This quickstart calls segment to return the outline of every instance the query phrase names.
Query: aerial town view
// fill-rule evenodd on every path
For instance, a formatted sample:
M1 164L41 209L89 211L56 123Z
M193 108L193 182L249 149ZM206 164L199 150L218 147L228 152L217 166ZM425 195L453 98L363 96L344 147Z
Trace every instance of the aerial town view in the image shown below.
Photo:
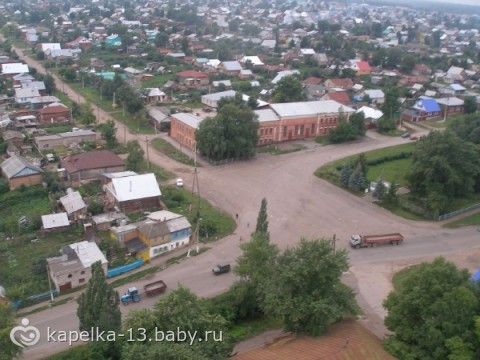
M0 360L391 360L480 360L480 0L31 0L0 0Z

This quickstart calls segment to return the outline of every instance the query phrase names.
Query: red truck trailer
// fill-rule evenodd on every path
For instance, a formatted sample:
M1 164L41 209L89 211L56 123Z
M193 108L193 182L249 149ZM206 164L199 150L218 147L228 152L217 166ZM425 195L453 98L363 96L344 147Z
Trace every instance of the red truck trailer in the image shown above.
M394 245L398 245L403 242L404 238L400 233L390 233L392 234L370 235L352 235L350 241L350 246L357 249L363 247L370 247L389 244Z
M163 280L159 280L154 282L144 285L144 291L147 296L152 296L159 295L165 292L167 287Z

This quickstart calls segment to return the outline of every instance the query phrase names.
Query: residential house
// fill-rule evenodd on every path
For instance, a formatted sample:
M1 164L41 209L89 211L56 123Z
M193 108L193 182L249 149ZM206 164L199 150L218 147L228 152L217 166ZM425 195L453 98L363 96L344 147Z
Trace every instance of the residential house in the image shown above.
M366 97L369 99L372 104L378 105L382 105L385 101L385 93L380 89L368 89L363 92L360 96L362 100Z
M164 102L168 99L167 95L163 91L158 88L148 88L147 90L148 92L146 96L146 99L147 103L153 103Z
M234 76L239 75L242 70L242 66L241 66L240 62L236 61L223 61L220 66L223 72L229 75Z
M33 138L39 150L60 148L63 147L67 148L74 147L86 142L96 142L96 133L91 130L77 130L77 131L55 134L51 135L37 136Z
M383 113L381 110L375 109L367 106L363 106L357 110L356 113L363 113L365 121L368 127L369 126L374 126L377 122L383 115Z
M63 104L58 102L54 102L45 106L38 111L38 117L40 125L46 125L63 123L67 123L71 122L72 118L71 109Z
M13 190L19 187L24 186L29 186L42 184L43 178L43 170L36 166L31 163L22 157L15 155L3 161L0 165L0 167L2 174L8 181L10 189Z
M87 213L87 206L84 201L80 193L70 188L67 189L67 194L59 199L59 203L66 213L69 219L75 221L79 220L84 219Z
M67 156L61 159L61 166L65 169L65 173L68 180L75 184L79 184L84 181L99 180L104 173L116 172L123 171L125 168L124 161L117 155L111 151L107 150L97 150L79 154Z
M148 108L148 117L149 121L156 130L167 131L170 127L170 111L166 108L153 106Z
M321 97L322 100L333 100L340 103L344 105L349 105L351 104L351 100L349 94L345 91L334 91L326 94Z
M61 292L84 285L89 281L92 275L91 271L91 267L95 262L100 262L103 270L106 274L108 262L104 255L95 242L83 241L64 246L62 249L62 255L57 257L47 258L48 273L57 291Z
M116 240L117 240L120 246L127 249L131 256L142 259L147 263L150 259L150 251L148 245L140 238L140 234L138 224L125 224L123 225L117 226L110 228L111 237Z
M453 82L456 81L463 81L465 77L465 70L462 68L454 66L451 66L448 70L445 77L449 80Z
M161 204L160 200L161 192L154 173L146 174L136 175L113 178L111 182L105 186L105 190L107 199L106 206L108 208L114 208L118 211L121 211L127 213L150 209L161 208Z
M293 70L285 70L278 72L276 76L272 79L271 83L275 85L281 80L286 77L300 75L300 74L299 70L295 70L297 69Z
M25 74L29 73L29 70L28 65L21 63L3 63L5 64L1 64L1 74L5 76L12 77L19 74Z
M139 235L140 239L149 246L150 258L153 258L166 252L174 250L174 249L186 246L190 243L191 231L191 225L187 219L182 215L171 212L169 211L163 210L149 214L145 221L138 223Z
M357 76L370 75L372 71L371 67L367 61L359 60L354 60L350 62L350 68L355 71Z
M327 79L324 83L325 87L328 89L335 89L335 88L339 89L348 90L352 89L353 85L354 85L352 80L348 78L333 78L331 79Z
M196 151L196 131L201 123L202 119L192 114L188 113L177 113L171 115L170 132L170 137L178 142L178 143L192 151Z
M209 85L209 79L208 74L202 72L191 70L186 70L177 73L176 75L178 79L180 85L191 88L204 87Z
M245 56L239 61L243 64L248 67L250 63L254 68L265 66L264 65L264 64L260 59L258 56Z
M119 47L122 45L122 41L119 35L117 34L111 34L111 35L106 37L105 40L105 45L110 48Z
M413 107L402 112L401 117L402 120L413 121L420 121L432 119L437 119L441 117L442 113L441 109L436 99L425 97L420 97L416 102Z
M42 224L41 231L46 232L59 231L64 230L70 227L70 222L66 212L59 213L55 213L41 216L41 220Z
M442 109L442 115L447 117L454 114L460 114L464 112L464 100L460 99L456 97L449 97L447 98L443 98L437 99L438 104L439 104Z

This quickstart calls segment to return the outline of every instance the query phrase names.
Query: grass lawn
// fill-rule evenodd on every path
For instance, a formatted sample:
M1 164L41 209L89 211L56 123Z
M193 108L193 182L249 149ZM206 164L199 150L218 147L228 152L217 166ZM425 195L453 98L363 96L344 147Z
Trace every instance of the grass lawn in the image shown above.
M154 173L157 178L158 182L164 182L169 180L175 178L175 174L151 162L149 166L147 162L146 159L142 165L142 172L144 172L149 171Z
M156 138L151 142L153 147L158 151L179 162L188 165L193 166L195 161L167 141L161 138Z
M234 342L238 342L244 340L262 333L268 330L277 329L283 327L283 322L279 319L271 318L267 317L263 317L258 319L242 321L238 323L232 325L228 332L231 337L232 337Z
M279 155L286 154L299 151L306 149L307 148L303 145L299 144L292 144L288 146L269 145L258 148L257 152L260 153L268 153L272 155Z
M44 129L47 133L48 134L57 134L71 131L72 130L72 126L67 124L61 124L63 125L58 125L46 127Z
M158 74L153 77L153 78L146 80L141 83L141 87L144 88L152 88L159 87L163 86L166 82L175 78L175 75L171 74Z
M374 181L378 179L381 174L386 181L391 181L395 180L404 186L405 182L405 174L411 162L410 158L397 160L389 161L376 165L369 165L367 176L369 181ZM315 175L339 186L339 180L340 170L343 165L355 160L359 155L354 155L328 163L316 170ZM410 152L414 150L415 143L409 143L385 148L371 151L364 153L368 161L372 161L389 156L394 156L404 152Z
M169 210L186 216L194 229L197 223L197 214L198 204L200 207L200 216L202 220L200 228L200 237L202 242L214 241L230 234L234 231L236 224L234 220L231 216L212 205L204 199L195 197L191 192L185 189L171 186L166 186L162 188L163 200Z
M147 134L154 134L154 129L150 125L146 118L137 118L125 111L124 115L121 108L112 108L112 101L105 98L101 99L99 91L98 90L87 86L83 87L81 83L68 83L72 88L83 96L88 101L95 104L112 115L117 120L127 125L130 130L134 133Z
M410 166L413 161L409 158L405 159L402 159L390 161L385 163L368 167L367 176L367 180L374 181L382 177L385 181L391 182L395 182L400 184L400 186L406 186L407 184L405 177L406 171Z
M468 216L467 217L452 221L445 224L444 227L449 228L457 228L465 226L469 226L480 225L480 212L479 212L472 215Z

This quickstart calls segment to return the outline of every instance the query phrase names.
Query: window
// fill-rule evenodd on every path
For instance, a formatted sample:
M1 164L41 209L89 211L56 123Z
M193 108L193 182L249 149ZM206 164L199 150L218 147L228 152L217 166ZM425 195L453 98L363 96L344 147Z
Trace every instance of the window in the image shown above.
M81 271L82 276L84 273L85 275L85 271Z
M72 278L72 274L70 274L69 273L68 278Z
M304 133L304 125L301 125L300 128L300 135L303 135Z
M283 136L286 137L287 135L287 126L284 126L283 129Z
M79 281L79 283L84 283L85 281L85 279L84 278L80 278Z

